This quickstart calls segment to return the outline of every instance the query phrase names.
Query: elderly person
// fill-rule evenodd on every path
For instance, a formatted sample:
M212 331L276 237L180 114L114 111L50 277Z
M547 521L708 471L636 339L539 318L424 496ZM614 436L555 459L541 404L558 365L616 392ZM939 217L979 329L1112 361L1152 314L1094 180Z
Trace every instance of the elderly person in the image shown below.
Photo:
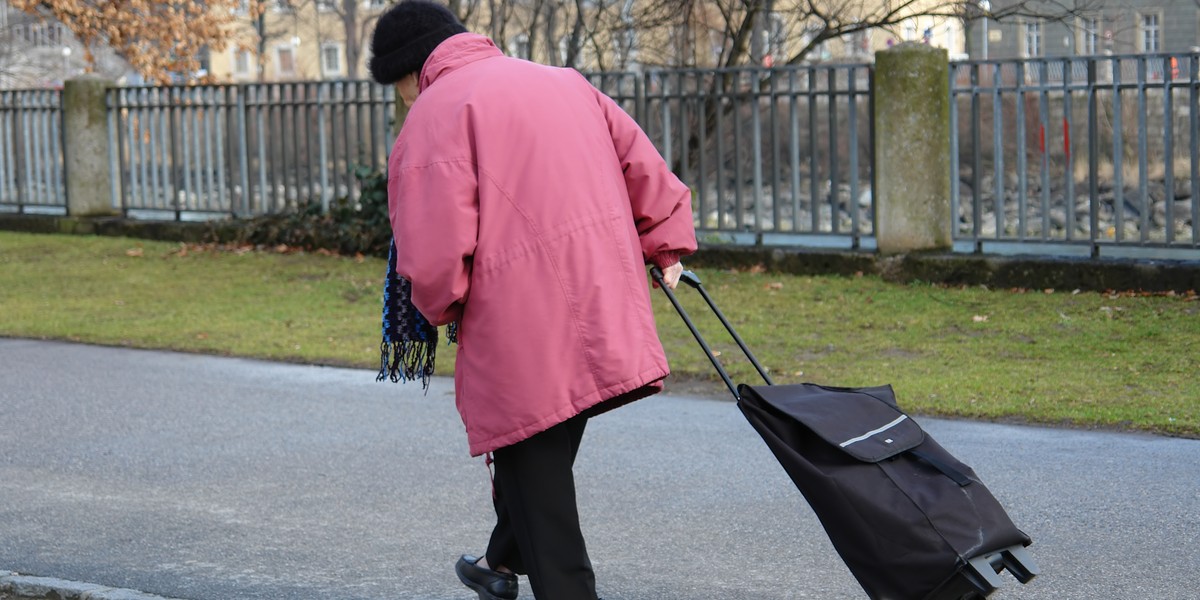
M456 398L472 456L490 454L494 464L494 506L498 518L483 557L463 556L455 566L458 577L484 600L517 598L517 573L527 573L536 598L544 600L596 600L595 581L579 523L572 467L588 418L659 391L669 371L653 318L645 269L648 263L664 269L666 284L674 288L682 269L679 258L696 250L689 189L675 177L637 123L575 71L505 57L489 38L469 33L447 8L421 0L406 0L392 7L378 22L372 40L370 70L375 81L393 86L410 109L388 163L390 217L395 240L395 273L411 283L411 304L434 325L457 323Z

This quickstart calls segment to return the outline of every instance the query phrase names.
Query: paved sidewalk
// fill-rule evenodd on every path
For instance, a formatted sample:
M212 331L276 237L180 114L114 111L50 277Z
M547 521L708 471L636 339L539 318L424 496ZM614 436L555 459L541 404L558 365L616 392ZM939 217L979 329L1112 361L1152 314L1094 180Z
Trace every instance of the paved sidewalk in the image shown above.
M481 552L491 524L488 475L481 460L469 458L448 380L436 380L427 395L418 387L376 383L372 372L0 338L0 569L190 600L473 599L450 569L459 552ZM582 517L602 596L609 600L679 600L860 599L865 597L833 551L806 503L731 402L661 395L615 411L590 422L577 467ZM1045 573L1025 587L1010 579L995 599L1192 600L1200 584L1200 441L919 418L929 432L976 470L1035 542L1031 549Z

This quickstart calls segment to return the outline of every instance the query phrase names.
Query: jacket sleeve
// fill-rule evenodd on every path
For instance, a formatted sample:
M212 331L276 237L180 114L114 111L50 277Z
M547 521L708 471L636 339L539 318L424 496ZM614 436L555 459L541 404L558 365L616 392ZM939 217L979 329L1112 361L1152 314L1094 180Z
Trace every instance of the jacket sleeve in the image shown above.
M400 165L397 160L389 170L388 194L390 219L397 249L397 273L412 282L413 304L434 325L443 325L459 319L470 290L470 278L478 231L478 204L476 171L470 160L449 160L422 165Z
M597 101L601 106L624 177L636 226L645 260L664 268L677 262L681 256L693 253L697 248L691 205L691 191L671 171L660 154L636 122L609 97L596 90Z

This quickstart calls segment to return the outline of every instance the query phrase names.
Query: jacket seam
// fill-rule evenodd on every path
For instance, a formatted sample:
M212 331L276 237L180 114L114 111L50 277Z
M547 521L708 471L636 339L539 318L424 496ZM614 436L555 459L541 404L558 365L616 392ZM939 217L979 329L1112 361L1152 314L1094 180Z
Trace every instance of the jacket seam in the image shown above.
M576 338L592 378L593 385L598 385L599 379L599 370L580 324L580 317L578 307L564 281L558 259L551 251L543 234L539 229L535 227L533 221L514 200L511 194L501 186L493 176L483 167L477 166L478 171L487 178L497 190L521 216L528 226L542 251L546 256L554 271L554 275L571 316L572 325L575 332Z

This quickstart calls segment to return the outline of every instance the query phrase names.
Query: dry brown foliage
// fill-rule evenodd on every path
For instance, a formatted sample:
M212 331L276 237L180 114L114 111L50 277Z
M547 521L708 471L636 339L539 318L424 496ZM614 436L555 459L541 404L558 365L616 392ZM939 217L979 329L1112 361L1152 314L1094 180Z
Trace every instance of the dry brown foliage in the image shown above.
M85 48L85 60L94 65L93 49L108 45L146 78L165 83L175 75L189 79L200 67L199 59L204 48L214 52L222 50L230 43L239 0L95 0L9 0L12 7L31 14L53 17L73 32ZM250 11L261 10L262 2L250 2Z

